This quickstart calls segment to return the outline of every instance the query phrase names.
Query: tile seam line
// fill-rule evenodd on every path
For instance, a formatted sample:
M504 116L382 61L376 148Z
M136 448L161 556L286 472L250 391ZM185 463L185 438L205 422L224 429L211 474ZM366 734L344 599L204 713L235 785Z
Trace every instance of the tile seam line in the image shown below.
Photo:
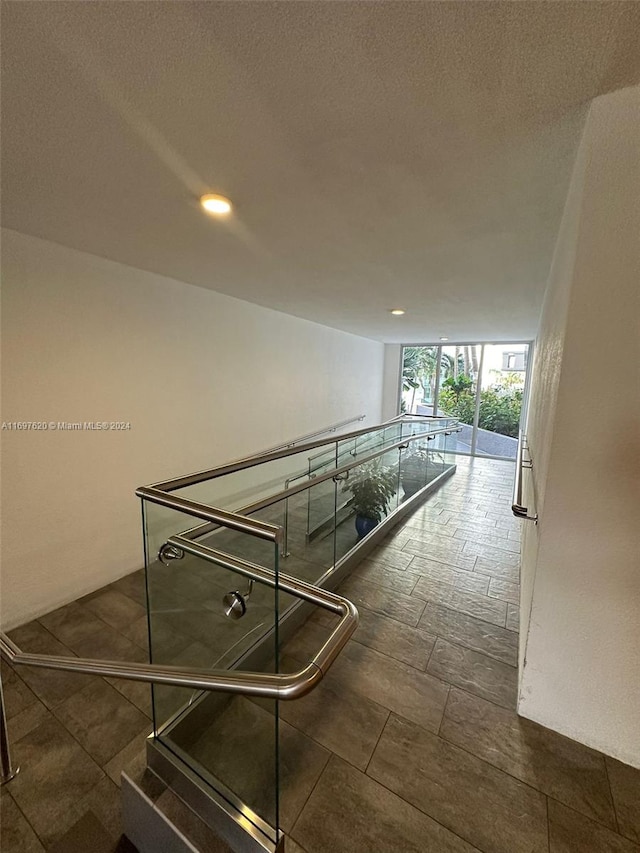
M596 818L585 814L559 800L555 797L549 794L545 794L549 802L549 803L554 802L570 811L575 815L581 818L585 818L589 819L594 823L601 827L602 827L626 842L628 842L639 849L637 844L626 836L603 823ZM614 815L615 817L615 809L613 809Z
M474 759L496 771L503 774L512 780L544 798L546 804L547 798L554 799L550 797L546 793L535 788L529 784L519 779L501 768L498 768L485 760L480 758L463 747L461 747L438 734L436 734L413 722L392 712L392 715L402 720L423 730L427 733L441 740L449 746L459 750ZM421 807L408 802L396 792L371 775L370 777L401 799L439 823L436 818L429 814ZM576 812L575 809L570 809L582 817L589 817L579 812ZM473 846L472 842L467 841L463 836L459 836L468 843ZM555 800L561 805L570 808L560 801ZM441 824L451 831L445 824ZM493 853L493 851L487 851L487 853Z
M397 595L398 594L405 596L408 598L413 598L412 593L407 593L392 587L385 586L378 581L369 579L364 575L353 572L350 576L351 578L355 574L357 578L360 578L366 581L368 585L372 585L381 589L387 590ZM419 581L419 577L415 582L414 587ZM348 597L348 593L345 592L345 596Z
M54 636L59 642L68 647L58 636L40 621L42 619L65 608L73 604L77 604L82 610L87 611L94 618L101 622L104 627L116 632L118 634L126 639L130 643L143 651L148 652L148 650L141 647L136 643L125 636L120 629L115 627L106 621L85 605L80 603L80 599L76 599L54 610L49 613L45 614L32 621L37 621L46 630ZM109 584L94 591L94 593L90 593L87 595L93 595L101 592L112 585ZM95 631L94 634L99 634L99 631ZM75 652L72 653L78 656ZM87 596L82 596L83 598Z
M603 755L603 759L608 786L610 800L613 808L614 817L618 833L621 835L623 834L620 829L620 824L618 816L618 812L615 799L613 795L613 789L611 784L611 780L608 766L607 757Z
M491 659L491 660L509 667L517 671L518 669L517 664L510 664L484 652L476 649L472 649L462 645L460 642L457 642L441 635L442 634L435 633L436 638L450 645L467 650ZM499 704L489 699L486 699L496 705ZM430 656L429 663L431 659L431 654ZM470 693L472 691L465 691ZM481 698L486 698L484 697L478 697ZM503 706L497 706L500 707L505 707ZM435 643L434 648L435 650ZM432 652L433 655L433 649Z
M493 853L491 851L480 848L427 812L422 808L410 802L384 783L369 773L367 768L366 776L394 796L410 807L415 809L421 813L448 832L458 838L478 853ZM410 721L398 714L391 712L385 728L392 716L409 723L413 725L418 725ZM425 729L423 730L437 738L440 736ZM369 763L370 764L375 754L375 750ZM422 726L417 726L422 729Z
M368 696L364 696L360 693L348 687L342 689L342 692L349 692L354 696L358 698L365 698L369 702L384 711L386 711L389 713L393 713L392 710L383 705L379 702L373 699ZM307 734L293 724L288 722L287 719L283 721L302 732L303 734ZM322 744L318 744L330 752L334 752ZM302 663L299 659L292 655L291 658L301 663ZM348 763L352 763L347 760L348 759L343 759ZM309 735L307 736L313 739L313 736Z
M547 847L548 851L551 851L551 836L550 827L549 804L549 799L548 795L545 795L545 809L546 813L547 835Z
M488 620L472 614L467 611L454 608L440 602L439 602L432 598L425 599L426 604L431 604L435 606L439 606L452 611L452 612L459 613L470 618L474 618L489 625L507 630L506 625L506 605L511 602L503 601L499 599L489 599L489 601L505 604L505 612L504 621L500 624ZM468 592L459 588L458 588L453 588L460 592ZM415 597L419 599L421 597L417 596Z
M72 693L60 702L50 707L47 706L39 695L32 691L38 700L52 717L78 745L89 758L101 771L105 776L104 768L86 749L74 734L67 727L55 713L55 710L63 705L70 699L77 695L88 687L96 683L95 680L98 679L108 687L116 691L120 697L140 713L144 713L123 694L122 694L107 681L105 677L96 675L88 675L91 680L91 684L80 688ZM66 646L59 640L43 625L40 626L51 635L55 640L68 649L70 656L78 657L78 655ZM17 744L39 727L46 721L42 721L33 729L14 742ZM152 720L150 720L151 725L153 726Z
M626 838L623 834L614 830L610 826L591 814L587 814L578 810L555 797L514 775L514 774L471 752L466 748L450 740L445 735L437 735L447 743L459 749L469 755L479 760L532 790L540 794L549 800L552 800L569 809L581 817L591 819L595 823L617 834L622 838ZM473 698L477 698L484 699L463 688L452 685L455 689L460 690ZM489 703L502 710L509 710L487 699L485 699ZM444 716L446 716L446 705Z
M24 819L28 826L29 826L38 842L42 841L41 837L36 830L20 806L18 802L15 798L11 793L10 789L8 789L7 793L17 809ZM46 850L45 844L41 843L41 846Z
M427 674L442 681L450 687L454 687L458 689L463 690L476 698L482 699L497 707L507 711L516 709L511 709L499 704L495 701L477 693L473 693L473 692L449 681L445 681L442 677L435 675L427 670L426 669ZM459 645L441 637L437 638L452 645ZM435 643L432 652L432 656L435 649ZM508 666L510 664L504 664Z
M105 775L108 776L105 770L106 765L122 750L119 750L115 753L102 764L92 755L88 751L73 733L59 717L52 711L55 719L90 757L92 761L96 764ZM143 712L136 706L125 696L118 691L104 678L100 676L101 680L109 687L117 692L119 697L123 699L137 711L145 716ZM153 721L147 717L148 722L153 731ZM146 728L146 727L137 734L141 734ZM70 698L78 694L73 694Z
M426 602L435 606L441 607L454 613L457 613L476 620L485 624L505 630L512 630L505 627L507 625L500 625L469 613L465 611L459 610L438 602L433 599L427 599ZM505 605L512 604L512 602L503 602ZM493 601L501 601L498 599L490 599ZM465 591L458 588L454 588L460 591ZM514 605L513 606L518 607L518 605Z
M363 648L367 649L367 650L381 655L391 661L402 666L408 667L417 673L423 675L427 674L433 679L442 683L448 686L448 682L443 681L443 679L432 675L424 670L419 669L411 664L409 664L392 657L384 652L380 651L377 649L367 646L363 643L360 642L355 639L351 639L350 642L356 643ZM381 705L382 708L387 706ZM406 623L398 623L402 625ZM377 700L369 700L374 702ZM407 627L413 627L412 625ZM357 691L351 691L355 693ZM379 702L375 704L380 704ZM431 653L432 655L433 649Z
M393 657L385 652L381 651L375 647L367 644L360 640L359 641L354 633L353 641L373 651L378 652L383 655L398 663L403 664L417 670L417 672L425 673L427 669L420 669L412 664L408 663L402 659ZM437 638L436 634L417 627L410 626L405 623L397 623L403 626L429 635L433 640L434 645ZM381 615L380 613L375 615ZM430 651L429 658L431 653Z
M435 631L434 636L438 639L443 640L453 645L458 645L467 650L481 654L495 661L512 667L517 670L517 664L512 664L483 650L464 645L460 640L456 641ZM499 625L494 627L500 627Z
M101 778L85 792L81 799L85 799L89 794L93 792L98 785L103 782L105 778L109 779L112 781L102 766L98 763L94 757L90 755L86 749L58 718L54 715L52 710L47 709L53 718L54 722L58 724L71 738L90 761L97 767L101 774ZM42 840L40 834L36 832L34 827L34 831L38 840ZM16 799L12 795L12 798L17 805ZM25 735L24 737L28 737L31 732ZM47 846L43 843L46 851ZM87 812L92 809L87 808ZM61 839L57 839L55 843ZM36 729L40 727L41 723Z
M362 771L365 776L368 776L368 770L374 755L377 749L381 739L386 729L393 712L389 708L386 720L376 741L376 743L367 762L366 768Z
M331 761L331 757L335 755L331 750L327 750L329 754L327 759L323 766L323 767L304 802L297 814L295 819L292 824L288 834L293 838L293 834L297 824L300 820L305 809L311 797L324 775Z
M422 617L425 607L422 611L417 623L414 625L402 621L379 610L376 610L369 606L363 603L359 603L357 606L377 615L387 618L399 625L416 630L427 630L419 628L419 622ZM357 641L354 634L353 641ZM417 598L418 602L423 600ZM380 654L387 654L381 651ZM427 631L427 633L433 633L428 631ZM426 605L429 602L425 602ZM362 642L361 645L365 645Z

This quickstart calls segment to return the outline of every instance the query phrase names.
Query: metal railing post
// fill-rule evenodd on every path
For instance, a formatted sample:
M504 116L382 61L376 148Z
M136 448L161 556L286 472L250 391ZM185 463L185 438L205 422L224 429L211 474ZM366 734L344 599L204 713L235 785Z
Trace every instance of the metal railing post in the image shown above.
M282 529L283 528L281 547L280 550L280 555L283 559L289 556L288 547L288 527L289 518L288 497L284 502L284 513ZM285 489L288 488L289 481L287 480L285 484Z
M16 776L19 771L18 767L14 768L12 767L8 737L4 699L2 684L2 679L0 674L0 768L1 772L0 779L0 785L4 785Z

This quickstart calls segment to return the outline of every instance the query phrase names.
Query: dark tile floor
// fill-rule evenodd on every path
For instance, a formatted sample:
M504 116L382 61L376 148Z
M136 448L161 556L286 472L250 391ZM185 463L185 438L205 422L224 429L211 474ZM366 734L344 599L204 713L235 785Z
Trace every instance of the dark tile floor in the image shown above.
M449 853L640 853L640 772L519 717L515 714L519 573L519 523L509 513L513 465L494 461L459 459L457 474L357 569L341 588L359 607L362 623L325 680L310 696L296 702L281 704L284 753L289 742L299 758L283 777L282 824L289 835L287 853ZM2 852L11 853L132 850L121 834L118 780L123 767L142 762L144 740L151 727L147 686L25 668L15 671L2 664L12 749L22 773L2 789ZM141 660L147 655L142 576L138 572L11 633L26 650ZM327 618L316 614L284 649L292 666L308 657L328 630ZM244 699L238 712L257 719L261 710Z

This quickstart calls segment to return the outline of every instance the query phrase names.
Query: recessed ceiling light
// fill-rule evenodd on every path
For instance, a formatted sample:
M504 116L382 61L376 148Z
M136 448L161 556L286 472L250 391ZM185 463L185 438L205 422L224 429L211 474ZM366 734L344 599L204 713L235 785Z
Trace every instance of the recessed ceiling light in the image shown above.
M393 315L399 316L405 314L405 310L400 308L395 308L397 309L393 309L389 312Z
M226 198L219 195L209 194L201 197L200 202L205 211L210 214L220 216L225 216L230 213L232 206L230 201Z
M441 336L440 339L442 341L448 341L449 339L449 338L445 336Z

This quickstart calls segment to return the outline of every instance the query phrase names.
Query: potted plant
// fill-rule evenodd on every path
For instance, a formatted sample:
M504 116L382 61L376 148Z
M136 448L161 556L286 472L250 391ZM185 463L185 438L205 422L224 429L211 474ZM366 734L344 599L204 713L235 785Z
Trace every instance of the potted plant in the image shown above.
M348 503L355 511L355 524L359 539L363 538L379 523L389 510L391 497L395 494L397 486L397 472L383 465L381 459L377 458L350 471L349 476L343 487L343 491L350 491L352 496Z
M417 448L404 457L400 464L400 469L401 481L405 499L409 498L425 485L427 481L427 461L428 457L427 450L422 448Z

